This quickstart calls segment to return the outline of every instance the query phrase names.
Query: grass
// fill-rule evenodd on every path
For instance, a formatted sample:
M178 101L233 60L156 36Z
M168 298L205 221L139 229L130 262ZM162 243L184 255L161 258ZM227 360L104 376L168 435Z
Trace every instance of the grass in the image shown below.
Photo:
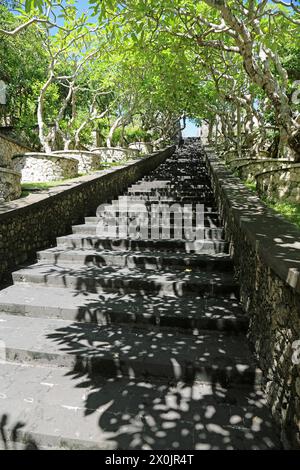
M294 204L285 202L281 202L272 200L266 198L264 201L267 205L278 213L285 217L288 220L299 227L300 229L300 204Z
M269 198L265 196L259 196L262 201L269 207L273 209L276 212L283 216L288 220L300 228L300 204L279 201ZM252 191L256 192L256 182L247 180L243 182L246 187Z
M22 188L23 192L27 192L39 190L46 190L63 184L67 182L73 180L64 179L66 180L60 180L49 182L34 182L22 183Z
M250 180L245 180L247 181L244 181L245 186L252 191L256 191L256 184L255 182Z
M113 162L104 162L100 165L99 170L106 169L117 166L122 165L123 165L129 162L131 160L119 160L121 161Z

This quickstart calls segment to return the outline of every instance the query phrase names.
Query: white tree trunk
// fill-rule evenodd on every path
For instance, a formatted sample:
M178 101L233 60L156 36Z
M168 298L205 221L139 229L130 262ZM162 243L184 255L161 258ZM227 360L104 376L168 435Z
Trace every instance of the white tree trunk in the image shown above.
M106 141L107 147L111 147L112 145L112 140L115 130L121 125L123 118L123 116L119 116L114 122L111 127Z
M44 111L44 101L46 92L48 88L52 82L53 78L53 73L51 72L49 77L45 84L43 86L40 92L40 94L38 100L37 114L38 126L39 131L38 131L40 143L43 149L46 153L48 153L52 150L50 145L49 138L51 136L45 134L45 130L44 115L43 117Z

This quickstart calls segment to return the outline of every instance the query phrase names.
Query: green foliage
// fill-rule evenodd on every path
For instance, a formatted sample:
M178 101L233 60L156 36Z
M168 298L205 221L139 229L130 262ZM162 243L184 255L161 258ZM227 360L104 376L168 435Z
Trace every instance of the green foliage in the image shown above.
M266 205L271 208L275 211L300 228L300 204L295 204L287 202L279 201L266 197L260 197ZM256 193L256 183L248 180L243 182L247 188Z
M273 200L267 200L267 204L274 210L282 215L300 228L300 204L295 204L283 202L277 202Z
M34 130L36 126L36 103L40 84L46 73L47 67L46 56L43 49L40 35L33 29L29 29L14 37L1 37L0 58L0 79L4 80L8 85L7 92L7 105L4 107L0 107L0 122L4 125L9 125L14 127L15 133L21 135L25 141L35 144L38 143ZM0 24L8 24L13 27L19 24L19 20L3 6L0 6Z
M282 111L275 94L268 92L265 79L254 79L245 65L245 57L236 51L241 33L233 34L225 24L218 2L185 0L125 0L121 3L114 0L90 0L88 12L79 12L79 2L71 0L59 1L23 0L26 13L14 17L3 7L6 18L5 23L10 29L34 15L45 18L46 7L54 8L63 27L51 30L43 24L35 25L18 36L4 39L10 46L8 58L0 57L5 64L0 76L12 76L10 111L16 114L12 118L15 127L34 140L36 119L35 115L38 96L47 81L51 59L56 58L53 70L54 77L45 94L43 104L43 132L50 135L54 122L57 134L50 145L62 145L62 141L70 141L72 146L76 145L77 132L80 128L79 140L81 145L92 145L94 129L98 129L103 140L112 135L111 143L124 145L137 140L171 140L180 117L184 114L198 122L205 120L212 122L218 117L222 128L219 132L226 148L238 148L237 119L238 100L242 100L243 139L242 146L247 148L250 132L246 127L246 120L252 112L263 130L265 142L269 145L278 135L278 127L282 125ZM251 40L252 54L256 62L257 76L266 72L267 82L276 81L275 90L284 91L291 102L294 80L298 79L300 71L299 45L300 41L299 14L276 2L225 2L234 18L244 25ZM72 102L71 98L60 114L60 109L66 98L70 81L58 77L72 76L79 62L87 59L76 79ZM300 106L289 103L292 126ZM253 16L262 8L255 21L248 20L247 9L253 5ZM96 89L105 92L95 100ZM26 59L19 68L18 56ZM266 50L269 50L269 60L265 61ZM106 109L105 117L97 118ZM90 52L95 52L93 58L89 59ZM115 131L111 130L117 121Z

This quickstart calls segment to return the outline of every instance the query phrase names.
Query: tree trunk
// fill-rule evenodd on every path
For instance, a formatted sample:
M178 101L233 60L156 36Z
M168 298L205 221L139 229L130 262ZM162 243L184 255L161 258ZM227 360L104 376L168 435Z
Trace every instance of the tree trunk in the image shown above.
M120 126L123 119L123 116L119 116L114 122L111 127L106 141L107 147L111 147L112 145L112 140L115 130Z
M300 163L300 129L299 129L288 139L288 143L290 147L295 153L294 159L295 163Z
M237 149L238 157L241 158L242 156L242 142L241 123L241 110L240 103L237 103Z
M214 124L214 120L210 120L209 122L208 129L208 135L207 139L209 144L212 144L213 140L213 132Z
M38 128L38 133L40 142L43 150L47 153L51 152L51 147L49 143L49 133L47 137L45 134L45 125L43 117L44 111L44 100L46 92L48 88L52 82L53 78L53 73L51 72L49 77L45 84L43 86L40 93L38 100L37 112Z

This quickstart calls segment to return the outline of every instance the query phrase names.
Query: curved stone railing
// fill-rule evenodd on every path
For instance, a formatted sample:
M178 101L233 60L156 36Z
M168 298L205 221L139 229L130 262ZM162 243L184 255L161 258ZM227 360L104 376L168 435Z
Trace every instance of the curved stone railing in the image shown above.
M149 154L153 152L153 146L151 143L147 142L136 142L129 144L129 149L135 149L144 154Z
M236 158L236 155L235 157L230 159L231 160L226 160L226 163L234 170L246 164L251 163L263 162L268 159L264 158L254 158L248 157Z
M117 147L99 147L91 149L91 152L100 154L101 156L101 161L104 162L116 162L133 158L138 158L140 153L138 150L134 149L125 148Z
M5 167L12 167L12 158L14 155L21 154L32 151L32 149L16 140L6 135L0 134L0 156L1 154L0 162L0 167L4 166ZM1 160L3 160L5 164L2 164Z
M294 225L268 207L234 175L230 171L214 153L211 148L206 147L207 165L219 210L224 221L226 238L230 243L230 249L235 265L237 279L240 285L240 297L242 305L250 318L249 337L255 349L265 380L267 398L272 408L273 414L282 431L281 437L286 447L300 448L300 361L299 357L300 345L300 230Z
M284 168L280 168L256 174L255 176L257 189L260 195L266 195L266 196L287 202L296 203L300 203L300 164L293 164Z
M20 172L22 175L22 182L48 182L70 178L75 178L78 174L78 162L75 158L61 156L52 154L40 153L25 153L25 154L13 156L12 160L15 170Z
M18 172L8 168L4 168L0 167L0 203L4 202L11 201L20 197L21 193L21 174Z
M68 150L66 151L57 151L53 152L53 155L63 156L67 158L73 158L78 160L78 171L80 174L84 174L95 171L99 168L101 161L101 154L94 152L86 151Z
M240 177L245 180L254 181L255 179L255 175L264 171L268 171L273 170L279 168L284 168L292 164L290 160L266 159L237 159L230 161L230 167L235 170Z

